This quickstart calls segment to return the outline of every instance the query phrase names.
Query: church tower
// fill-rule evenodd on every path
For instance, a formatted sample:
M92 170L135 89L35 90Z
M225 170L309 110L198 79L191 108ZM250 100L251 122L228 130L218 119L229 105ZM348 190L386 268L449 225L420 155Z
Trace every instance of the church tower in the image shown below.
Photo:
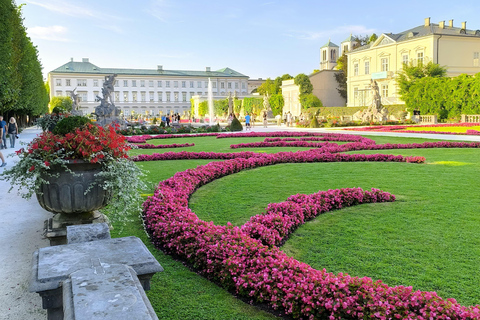
M324 45L320 48L320 70L330 70L334 69L337 64L336 62L339 56L339 46L330 41L330 38L329 41Z
M343 41L341 42L340 55L344 55L343 54L351 51L359 46L359 45L358 41L354 40L354 38L351 33L350 36Z

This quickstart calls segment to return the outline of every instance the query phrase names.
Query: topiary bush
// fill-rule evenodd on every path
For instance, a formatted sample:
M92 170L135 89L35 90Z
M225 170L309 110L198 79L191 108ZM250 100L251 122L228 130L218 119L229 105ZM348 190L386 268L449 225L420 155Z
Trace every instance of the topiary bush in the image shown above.
M64 135L68 133L73 132L78 128L80 128L84 126L88 123L92 123L90 119L86 117L82 116L70 116L65 118L64 118L58 122L53 130L54 135L55 134Z
M313 116L311 121L309 125L310 128L317 128L321 127L316 116Z
M239 120L238 120L235 115L231 123L230 128L230 129L232 132L237 131L243 131L243 127Z

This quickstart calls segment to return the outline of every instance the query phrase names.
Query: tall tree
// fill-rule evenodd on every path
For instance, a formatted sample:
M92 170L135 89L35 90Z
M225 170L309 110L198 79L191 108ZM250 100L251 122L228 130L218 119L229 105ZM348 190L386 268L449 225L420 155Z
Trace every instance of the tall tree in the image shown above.
M348 60L347 55L344 53L339 57L337 61L337 68L340 72L334 74L336 80L338 84L337 92L340 94L342 98L347 99L347 85L348 67L347 69L348 64Z
M397 83L399 87L399 92L403 101L405 101L406 96L408 93L410 88L417 80L425 77L440 78L446 76L446 68L434 63L430 61L426 64L413 64L415 63L404 64L401 72L398 74Z

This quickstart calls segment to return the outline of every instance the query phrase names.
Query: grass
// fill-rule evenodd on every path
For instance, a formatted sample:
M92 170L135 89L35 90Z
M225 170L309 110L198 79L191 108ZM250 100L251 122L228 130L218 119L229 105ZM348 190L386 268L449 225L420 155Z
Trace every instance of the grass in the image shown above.
M240 226L253 215L260 213L269 203L284 201L289 195L345 187L379 188L397 195L397 201L393 203L369 204L344 209L320 216L298 229L282 248L286 253L319 269L325 268L333 273L344 272L357 276L367 276L381 280L390 285L409 285L419 290L436 291L444 298L452 297L465 305L480 304L480 280L480 229L478 172L480 168L480 149L416 149L408 150L386 150L382 153L425 156L427 164L387 163L329 163L285 164L248 170L215 181L200 188L190 199L190 207L204 220L226 225L228 221ZM113 236L139 236L166 270L152 279L152 289L147 294L160 319L275 319L276 317L237 299L229 293L191 271L180 262L156 250L149 243L138 218L136 222L114 229ZM149 172L147 180L153 184L170 177L176 172L206 164L208 160L182 160L138 163ZM190 151L230 152L228 145L241 142L259 141L263 138L235 139L185 138L149 141L153 144L161 144L194 142L197 146L183 149ZM377 143L398 143L423 142L427 139L375 137ZM276 152L294 148L264 148L264 152ZM135 149L135 153L153 151ZM260 149L236 149L256 151ZM380 153L363 151L357 153ZM153 189L144 192L152 193ZM164 152L170 150L154 150Z

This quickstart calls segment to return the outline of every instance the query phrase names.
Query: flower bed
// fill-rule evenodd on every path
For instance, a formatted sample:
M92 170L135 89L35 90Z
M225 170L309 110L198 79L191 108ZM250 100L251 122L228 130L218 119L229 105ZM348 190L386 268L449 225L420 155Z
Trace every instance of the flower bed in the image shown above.
M184 144L178 144L160 145L144 144L140 144L136 145L137 148L142 149L157 149L172 148L191 147L195 145L194 143L186 143Z
M432 131L404 130L408 128L437 127L465 127L480 126L480 123L450 123L448 124L431 124L425 125L403 126L380 126L357 128L346 128L343 130L356 131L364 131L387 132L391 132L412 133L435 134L444 134L467 135L480 135L480 132L475 130L468 130L464 133L445 131Z
M325 210L365 202L390 201L394 199L391 195L378 190L364 191L357 189L330 190L312 195L296 195L279 204L270 204L265 213L254 217L242 227L220 226L200 220L188 207L188 199L197 188L218 178L244 170L282 162L305 162L317 157L332 161L370 156L362 155L347 155L306 152L269 155L212 163L177 173L171 178L160 183L153 196L148 198L144 205L145 226L156 246L185 260L206 277L237 293L254 301L268 303L274 308L280 308L295 318L318 319L480 319L480 307L463 307L453 299L443 299L433 292L413 291L411 287L391 287L367 277L360 278L342 274L335 275L324 270L317 270L286 255L276 247L295 227ZM371 155L373 161L405 161L403 156Z

